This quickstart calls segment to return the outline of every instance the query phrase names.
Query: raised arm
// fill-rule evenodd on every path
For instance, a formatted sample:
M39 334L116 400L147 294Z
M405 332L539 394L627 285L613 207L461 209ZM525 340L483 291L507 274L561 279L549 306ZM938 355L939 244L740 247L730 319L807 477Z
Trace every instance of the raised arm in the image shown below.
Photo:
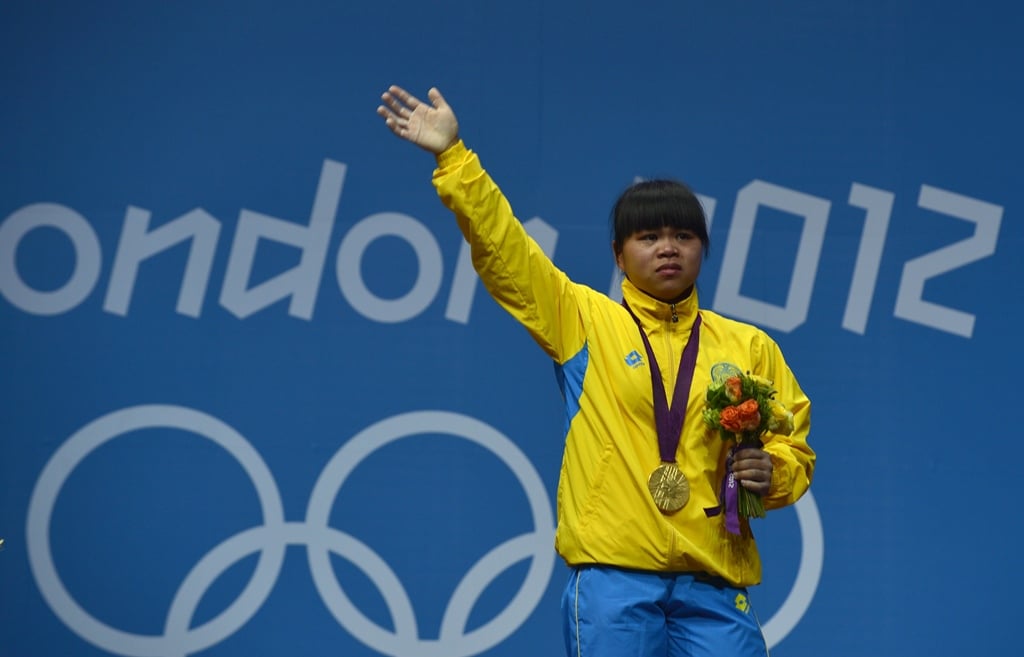
M393 85L381 97L383 104L378 107L377 112L384 119L387 126L395 135L436 155L442 153L458 141L458 122L452 109L447 103L438 89L432 87L428 92L429 104L423 102L400 87Z
M470 247L473 265L492 297L526 328L547 354L560 364L578 352L586 340L576 298L577 288L553 263L516 218L508 201L483 169L477 156L460 141L458 123L453 111L436 87L429 90L429 104L419 100L400 87L392 86L382 96L377 112L395 135L434 154L438 163L432 179L442 201L455 215L456 221Z

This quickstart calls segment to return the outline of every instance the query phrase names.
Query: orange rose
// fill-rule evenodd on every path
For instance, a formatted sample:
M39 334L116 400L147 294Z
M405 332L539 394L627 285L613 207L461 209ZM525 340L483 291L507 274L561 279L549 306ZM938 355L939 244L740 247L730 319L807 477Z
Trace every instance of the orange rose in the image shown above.
M742 398L743 394L742 389L742 382L739 376L731 376L724 383L726 395L730 401L735 402Z
M730 406L723 409L720 414L720 423L722 427L731 432L736 433L757 430L761 420L757 401L750 399L737 406Z

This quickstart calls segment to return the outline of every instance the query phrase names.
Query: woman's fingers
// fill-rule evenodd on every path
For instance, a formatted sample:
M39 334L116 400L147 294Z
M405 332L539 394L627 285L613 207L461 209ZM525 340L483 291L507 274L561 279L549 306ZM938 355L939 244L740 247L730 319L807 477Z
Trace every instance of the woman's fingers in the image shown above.
M418 107L423 104L420 100L402 88L392 84L382 97L393 112L401 116L407 116Z
M432 88L428 91L429 104L423 102L397 85L392 85L381 96L382 104L377 107L377 114L383 118L388 128L396 135L436 154L440 153L456 141L458 133L458 125L453 112L444 99L439 90Z

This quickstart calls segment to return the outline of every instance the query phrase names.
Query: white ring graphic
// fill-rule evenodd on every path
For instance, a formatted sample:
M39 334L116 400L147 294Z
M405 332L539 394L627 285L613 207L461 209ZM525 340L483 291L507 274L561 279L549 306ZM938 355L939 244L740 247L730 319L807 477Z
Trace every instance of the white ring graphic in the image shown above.
M283 512L280 497L271 475L261 457L243 437L226 424L210 416L191 409L172 406L153 405L128 408L104 416L85 426L65 442L46 464L30 498L26 539L31 570L47 603L66 625L86 640L110 652L131 657L169 657L182 654L182 635L171 624L179 598L190 593L191 573L186 579L176 597L165 636L132 634L110 627L89 614L72 598L60 579L53 562L49 536L50 522L55 502L68 476L89 453L121 434L145 428L177 428L209 438L220 445L239 461L254 484L263 512L264 529L271 530L283 526ZM261 545L261 554L253 578L236 601L219 615L191 633L203 638L197 640L189 638L190 650L195 651L210 646L237 631L256 611L265 599L277 578L283 559L285 545L280 544ZM202 592L192 595L197 603Z
M824 552L824 537L819 512L810 490L794 505L800 526L802 540L801 559L794 585L783 604L762 628L769 648L776 646L794 629L808 609L818 586L823 566Z
M99 418L75 433L57 450L45 466L30 498L26 538L31 570L48 605L67 626L84 639L112 653L133 657L182 657L203 650L227 638L249 621L267 599L278 577L287 545L306 545L315 585L332 614L354 637L379 652L397 657L469 657L500 643L525 622L546 590L554 565L552 511L543 483L527 457L506 437L480 421L453 413L426 411L398 415L368 427L341 448L324 469L312 492L305 523L285 523L279 492L262 458L240 434L221 421L193 409L163 405L130 407ZM71 597L56 571L50 544L50 525L57 498L69 475L90 452L123 433L147 428L172 428L188 431L215 441L239 461L255 486L263 512L263 525L242 531L211 550L189 571L172 600L162 636L133 634L110 627L89 614ZM481 558L456 587L443 617L439 640L420 640L412 605L400 581L382 559L362 542L327 525L330 509L348 475L368 454L397 439L425 433L442 433L464 438L483 446L500 458L514 473L528 496L535 530L506 541ZM332 551L360 567L381 593L396 627L393 633L377 626L353 606L334 577L328 558ZM261 555L252 578L237 599L215 618L192 629L193 615L209 587L231 566L256 551ZM466 627L473 605L487 586L507 568L527 558L532 558L526 579L509 605L486 625L467 633Z
M29 521L26 535L29 551L29 563L44 598L54 613L83 639L109 652L132 657L162 657L180 654L180 639L172 631L160 637L125 632L99 621L79 606L57 574L50 548L50 521L58 493L72 472L91 451L122 434L141 429L170 428L192 432L211 439L236 457L256 487L265 528L280 527L284 521L281 499L263 460L241 434L207 414L192 409L175 406L152 405L127 408L106 415L82 428L52 455L37 482L29 503ZM202 649L222 640L241 627L256 611L251 599L266 596L278 576L285 556L285 544L264 546L253 577L238 600L213 619L194 631L209 639ZM187 577L178 597L188 582Z
M330 509L344 480L363 459L378 448L403 437L426 433L444 433L468 439L488 449L501 458L517 477L528 497L534 522L534 532L522 535L495 548L474 565L458 585L445 612L438 641L420 640L412 613L404 596L388 603L396 628L393 634L376 625L355 608L338 585L330 565L327 551L320 545L309 543L309 562L318 591L337 620L356 638L379 652L396 657L465 657L483 652L506 638L526 620L546 590L554 565L552 512L542 481L530 462L513 442L486 424L468 417L445 412L423 411L396 416L370 426L344 445L326 466L315 486L307 512L307 526L325 527ZM531 555L531 564L524 584L506 609L485 625L467 634L464 630L473 604L489 583L504 570Z

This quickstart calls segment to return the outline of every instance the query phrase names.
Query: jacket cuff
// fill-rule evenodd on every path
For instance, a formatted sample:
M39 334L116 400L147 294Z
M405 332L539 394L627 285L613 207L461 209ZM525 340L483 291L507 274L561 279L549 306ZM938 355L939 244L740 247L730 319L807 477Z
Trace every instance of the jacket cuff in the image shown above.
M468 149L460 138L444 151L436 155L436 160L438 169L443 169L455 164L457 164L463 160L468 152Z

